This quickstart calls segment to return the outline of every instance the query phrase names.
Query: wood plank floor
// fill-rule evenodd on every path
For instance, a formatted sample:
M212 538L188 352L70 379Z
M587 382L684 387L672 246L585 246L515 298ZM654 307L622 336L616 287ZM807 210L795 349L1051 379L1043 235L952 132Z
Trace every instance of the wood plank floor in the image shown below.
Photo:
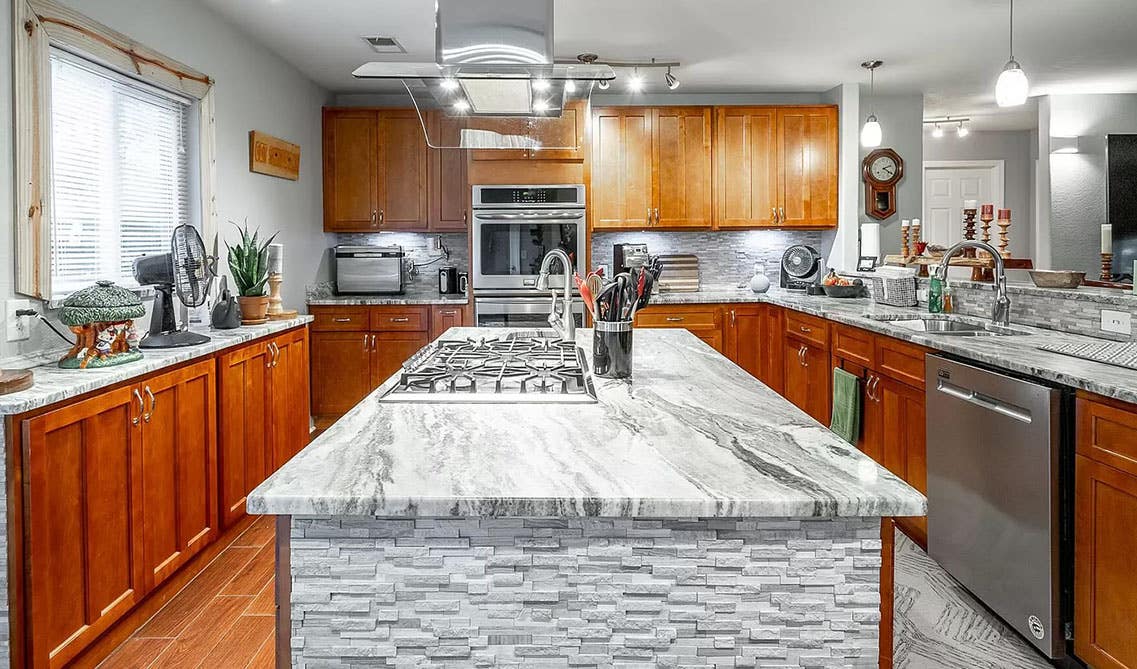
M100 669L164 669L227 668L270 669L275 666L274 517L263 517L258 519L222 552L193 580L99 665Z

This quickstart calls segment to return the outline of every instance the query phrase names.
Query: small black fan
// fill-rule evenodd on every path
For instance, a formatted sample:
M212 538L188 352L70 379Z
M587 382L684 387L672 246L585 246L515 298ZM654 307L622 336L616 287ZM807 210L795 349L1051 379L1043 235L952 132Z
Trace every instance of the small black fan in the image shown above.
M793 245L786 250L782 258L780 275L782 288L794 290L805 290L819 282L821 274L821 256L813 247L806 245Z
M143 348L172 348L196 345L208 342L210 337L190 331L183 325L179 328L175 314L173 298L175 291L178 299L189 308L201 306L206 300L212 279L211 260L207 255L202 239L195 228L183 224L174 229L171 239L171 252L136 258L133 265L134 276L140 285L153 285L157 293L154 302L150 328L139 344Z

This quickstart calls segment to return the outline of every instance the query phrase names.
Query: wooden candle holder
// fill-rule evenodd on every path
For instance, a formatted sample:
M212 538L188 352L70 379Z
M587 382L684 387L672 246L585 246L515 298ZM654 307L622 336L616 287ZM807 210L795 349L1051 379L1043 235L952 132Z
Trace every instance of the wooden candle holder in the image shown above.
M901 255L906 258L911 257L909 239L910 231L908 226L902 226L901 230L902 244Z
M1004 258L1011 258L1011 253L1009 250L1009 229L1012 223L1011 218L1011 209L1000 209L997 224L999 231L1000 240L998 246L1000 254Z
M1113 253L1101 253L1101 270L1100 281L1107 282L1112 281L1112 263Z

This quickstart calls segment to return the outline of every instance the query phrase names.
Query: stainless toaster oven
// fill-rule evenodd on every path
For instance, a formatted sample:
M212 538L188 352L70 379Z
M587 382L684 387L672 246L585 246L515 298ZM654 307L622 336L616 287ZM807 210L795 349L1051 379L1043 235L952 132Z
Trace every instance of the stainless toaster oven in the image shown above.
M334 250L335 293L342 295L365 294L400 294L404 292L405 283L404 252L401 246L337 245Z

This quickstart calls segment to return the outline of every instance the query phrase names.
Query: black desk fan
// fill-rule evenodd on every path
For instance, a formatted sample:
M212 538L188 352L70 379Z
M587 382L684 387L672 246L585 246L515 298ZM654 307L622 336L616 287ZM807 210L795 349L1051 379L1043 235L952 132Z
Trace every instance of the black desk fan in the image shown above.
M212 278L211 260L207 254L202 240L196 229L184 224L175 228L171 235L171 252L136 258L133 264L133 275L140 285L153 285L157 293L154 301L150 329L138 344L142 348L172 348L198 345L210 341L210 337L190 331L184 325L179 328L175 314L173 298L175 290L179 301L192 309L203 304L207 297Z
M782 288L793 290L806 290L820 281L821 275L821 257L817 250L807 245L793 245L787 249L783 255L781 263L780 282Z

